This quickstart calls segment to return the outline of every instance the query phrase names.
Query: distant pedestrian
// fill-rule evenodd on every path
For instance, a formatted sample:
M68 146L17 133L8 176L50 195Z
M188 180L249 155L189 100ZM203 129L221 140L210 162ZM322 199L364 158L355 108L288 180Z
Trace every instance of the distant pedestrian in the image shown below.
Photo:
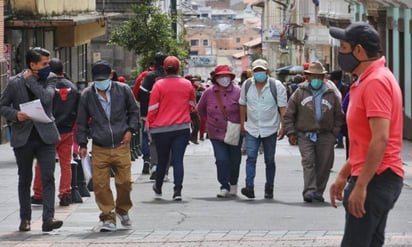
M242 135L245 135L246 150L247 154L246 167L246 187L242 188L241 193L248 198L255 198L254 185L254 180L256 172L256 165L259 146L263 142L264 154L264 159L266 167L266 181L264 191L264 197L272 200L276 167L275 162L275 155L277 138L281 139L284 137L283 122L283 116L286 110L287 99L286 90L282 83L274 78L269 77L270 72L267 61L260 59L256 59L252 64L253 77L245 81L242 86L241 96L239 100L240 108L240 120ZM247 115L247 122L245 120Z
M323 202L324 200L323 194L325 190L334 161L334 146L343 121L343 115L341 107L341 102L334 90L329 84L325 82L325 75L327 72L320 62L312 62L309 67L305 72L306 81L300 85L290 99L284 119L284 127L290 143L294 144L297 140L301 157L301 164L303 168L304 187L302 193L304 202L310 202L314 201Z
M349 88L349 85L345 82L344 82L342 78L343 74L344 73L340 70L335 70L330 73L329 78L336 86L339 91L340 91L342 99L342 102L348 92ZM344 134L344 128L342 127L338 137L337 140L336 148L344 148L343 139L344 137L347 138Z
M80 100L78 115L78 128L76 136L80 149L79 153L81 158L85 157L87 153L88 136L92 138L92 160L93 188L96 202L101 212L99 217L102 223L100 231L116 231L116 215L119 217L122 225L127 227L131 226L131 221L129 215L129 211L132 206L131 195L132 186L131 181L131 165L130 142L133 132L138 128L139 114L137 104L134 98L132 91L128 85L110 80L111 66L106 60L99 60L92 66L92 77L94 84L83 91ZM111 167L115 172L115 183L117 195L117 199L115 201L110 186L110 179Z
M153 138L150 139L145 127L147 114L148 112L148 107L152 89L156 81L164 77L165 73L163 67L164 59L168 56L160 51L155 54L154 59L155 63L154 70L147 73L144 77L137 94L137 100L140 105L140 112L142 124L142 141L143 165L142 174L146 174L150 173L150 179L153 180L156 178L156 171L158 162L156 148Z
M56 149L59 159L60 169L61 173L60 178L58 199L60 199L60 206L68 206L72 203L71 194L72 171L71 166L73 139L73 127L77 117L77 111L79 99L79 94L75 85L63 76L63 65L59 58L52 58L50 62L51 72L52 72L48 79L48 83L52 85L55 90L55 93L53 101L53 114L60 136L60 141L56 145ZM34 177L32 203L41 202L43 199L43 194L41 177L40 166L37 161L35 168L35 175Z
M191 120L191 135L189 141L195 144L199 144L198 140L198 136L200 128L201 120L200 122L200 117L197 111L195 106L195 108L193 108L190 114ZM201 92L197 98L197 93L199 89L199 85L195 84L196 78L189 74L185 76L185 79L189 80L192 84L195 96L196 104L197 104L199 98L200 100Z
M178 58L174 56L169 56L164 60L163 67L166 73L166 77L158 80L154 85L151 93L146 122L146 126L155 142L158 155L158 166L156 172L156 181L153 186L156 198L162 196L162 187L167 166L171 152L171 162L173 166L174 187L173 200L179 201L183 199L181 194L184 174L183 159L187 144L190 137L190 113L195 106L195 95L190 81L179 76L178 73L180 66L180 62Z
M217 169L217 178L220 184L220 191L216 197L226 197L237 194L237 188L241 158L241 139L238 145L233 146L225 143L224 139L226 131L227 121L235 123L240 123L240 111L239 106L240 88L232 83L236 75L231 71L227 65L220 65L215 68L215 73L212 79L213 86L207 89L204 93L198 105L199 114L206 117L207 121L209 139L211 140L214 152L215 162Z
M400 155L402 148L403 118L402 107L402 94L399 84L390 69L386 67L386 61L382 53L380 35L371 25L363 22L356 22L344 29L331 27L329 31L332 37L340 40L338 59L340 67L347 72L353 74L357 77L350 90L350 99L347 114L347 122L350 141L349 159L345 163L330 190L331 202L332 206L336 207L336 200L342 200L346 211L346 217L345 229L341 246L346 247L384 246L385 230L389 212L394 206L402 190L404 173L402 161Z
M16 159L18 170L18 194L20 206L20 220L19 231L31 231L30 222L32 218L30 191L33 174L32 169L34 157L40 164L40 169L43 187L43 200L42 231L47 232L60 228L64 222L54 219L55 209L54 210L55 199L55 181L54 177L56 152L55 145L60 139L59 134L54 121L46 123L34 121L25 113L20 110L20 105L35 100L39 99L48 117L52 118L52 108L54 92L54 87L46 82L50 72L50 52L43 48L37 47L29 50L26 55L26 59L27 69L13 77L10 78L0 98L0 112L8 121L11 131L11 145L13 148Z

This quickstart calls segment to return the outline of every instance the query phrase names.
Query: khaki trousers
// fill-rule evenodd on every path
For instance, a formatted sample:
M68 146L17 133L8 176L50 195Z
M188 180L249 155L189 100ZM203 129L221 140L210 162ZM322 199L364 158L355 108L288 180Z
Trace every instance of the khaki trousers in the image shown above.
M130 145L121 145L116 148L104 148L93 144L92 149L93 181L93 188L97 205L101 211L100 218L101 221L109 220L116 224L116 218L115 211L121 215L127 214L132 205L131 196L132 185L131 176L131 164ZM110 173L112 166L115 172L115 185L117 193L117 197L115 202L110 185Z

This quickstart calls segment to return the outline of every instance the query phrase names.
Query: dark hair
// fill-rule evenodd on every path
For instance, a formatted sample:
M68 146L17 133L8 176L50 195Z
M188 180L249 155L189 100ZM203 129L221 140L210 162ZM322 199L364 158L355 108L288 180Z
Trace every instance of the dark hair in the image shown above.
M164 61L167 56L167 55L160 51L156 53L154 57L154 62L156 67L162 66Z
M179 68L177 69L173 67L167 67L169 68L165 69L166 74L171 75L177 75L179 70Z
M64 74L63 73L63 65L61 61L59 60L61 59L56 58L52 58L50 62L51 73L52 72L58 75Z
M29 50L26 55L26 64L29 69L32 62L35 63L40 62L41 60L41 56L45 56L48 57L50 56L50 52L47 50L43 48L39 47L36 47Z
M116 71L114 70L112 70L112 79L110 80L114 81L118 81L118 75Z

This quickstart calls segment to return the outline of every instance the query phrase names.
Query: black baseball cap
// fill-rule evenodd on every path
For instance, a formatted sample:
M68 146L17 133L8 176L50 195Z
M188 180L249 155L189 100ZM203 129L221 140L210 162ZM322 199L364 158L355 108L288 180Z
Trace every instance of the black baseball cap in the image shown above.
M105 80L109 78L112 70L110 65L108 61L104 60L99 60L93 65L92 70L92 79L95 80L99 81L100 80Z
M353 46L360 44L366 51L373 52L382 52L380 41L380 36L374 27L369 24L365 22L354 22L345 29L334 27L330 27L329 32L332 37L341 40L343 40L349 43Z

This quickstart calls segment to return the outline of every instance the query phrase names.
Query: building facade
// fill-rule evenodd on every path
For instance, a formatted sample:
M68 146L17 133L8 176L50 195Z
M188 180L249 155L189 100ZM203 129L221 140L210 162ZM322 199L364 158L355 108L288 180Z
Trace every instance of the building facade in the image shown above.
M105 34L106 30L106 23L110 16L95 12L95 0L63 0L59 1L49 0L20 0L18 1L7 1L7 5L4 8L5 12L4 23L5 27L4 32L4 41L0 42L6 49L6 56L2 58L6 60L7 76L12 76L20 72L26 67L25 62L25 56L27 51L32 47L43 47L47 49L51 52L52 57L57 57L61 59L63 63L65 72L74 82L79 81L86 81L90 80L91 56L89 49L89 44L92 39ZM6 136L3 129L1 138L2 142L6 142ZM4 79L2 71L2 78L1 91L4 88L6 79Z

